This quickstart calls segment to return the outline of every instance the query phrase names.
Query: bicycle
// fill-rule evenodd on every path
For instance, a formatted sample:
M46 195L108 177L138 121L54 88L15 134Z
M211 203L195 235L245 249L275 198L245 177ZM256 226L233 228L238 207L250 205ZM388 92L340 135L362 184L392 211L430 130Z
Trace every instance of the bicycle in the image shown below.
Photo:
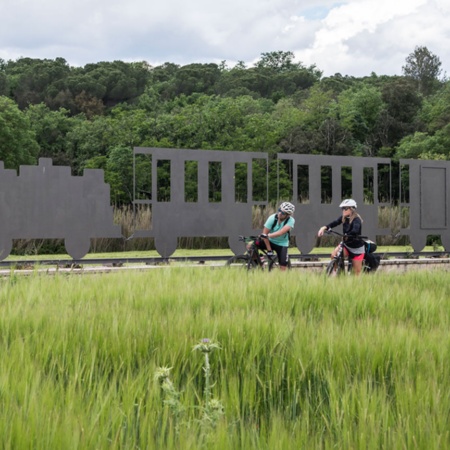
M269 272L274 269L279 268L279 262L276 254L270 255L266 249L261 249L257 246L256 241L261 238L258 236L239 236L239 241L244 242L246 249L246 253L231 257L226 263L227 266L237 266L250 271L257 269L263 270L267 267ZM291 266L291 262L288 259L288 270Z
M346 265L344 252L345 244L345 240L346 236L332 230L327 230L326 233L329 234L333 233L343 238L339 243L339 249L335 255L327 265L326 270L327 276L335 275L338 276L346 273L351 275L352 269L352 261L350 257ZM370 247L368 250L368 245L376 245L369 240L369 244L366 244L366 250L363 261L362 269L362 273L366 273L368 274L376 272L381 258L377 255L371 255L372 258L369 258L369 254L371 254ZM359 239L368 240L367 236L357 236ZM376 261L373 262L373 257ZM372 259L372 262L368 261Z

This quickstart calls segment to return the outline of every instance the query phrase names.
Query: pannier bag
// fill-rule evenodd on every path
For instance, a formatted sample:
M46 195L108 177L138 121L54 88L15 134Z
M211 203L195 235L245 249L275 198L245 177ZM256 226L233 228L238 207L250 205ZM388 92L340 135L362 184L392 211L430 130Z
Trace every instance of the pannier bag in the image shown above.
M380 264L381 257L372 253L368 254L365 255L365 259L367 264L370 268L371 273L372 272L375 272L378 268Z
M377 248L377 244L374 242L368 239L364 240L365 249L365 253L369 254L375 252Z

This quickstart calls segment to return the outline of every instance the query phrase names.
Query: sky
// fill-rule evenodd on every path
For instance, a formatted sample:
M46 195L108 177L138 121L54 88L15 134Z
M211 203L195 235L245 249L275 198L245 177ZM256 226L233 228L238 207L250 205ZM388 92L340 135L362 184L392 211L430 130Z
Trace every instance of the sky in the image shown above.
M230 68L241 61L249 68L265 53L278 51L293 52L296 61L308 66L314 65L326 76L337 74L359 77L376 75L401 75L407 58L417 46L426 47L441 60L442 77L450 75L450 0L221 0L0 0L0 58L6 61L26 57L44 59L64 58L70 66L83 66L89 63L118 60L127 62L144 61L155 67L169 61L181 66L192 63L226 63Z

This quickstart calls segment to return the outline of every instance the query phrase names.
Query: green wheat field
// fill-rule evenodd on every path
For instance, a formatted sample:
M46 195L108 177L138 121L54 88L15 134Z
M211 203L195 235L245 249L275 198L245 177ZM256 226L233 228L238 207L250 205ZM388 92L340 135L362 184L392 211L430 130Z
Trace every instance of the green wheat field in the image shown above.
M333 279L297 272L248 273L228 268L174 267L139 272L98 275L12 276L0 280L0 449L268 449L450 449L450 287L448 271L426 271Z

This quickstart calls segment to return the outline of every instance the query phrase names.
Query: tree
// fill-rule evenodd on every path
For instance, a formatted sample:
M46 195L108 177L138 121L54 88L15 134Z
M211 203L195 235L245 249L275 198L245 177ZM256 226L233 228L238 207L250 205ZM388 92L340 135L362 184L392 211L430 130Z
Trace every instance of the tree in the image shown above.
M188 96L194 93L204 93L210 95L215 93L215 84L220 78L221 72L217 64L199 64L195 63L181 67L176 73L174 82L176 95L184 94Z
M417 116L422 106L423 98L417 91L412 80L404 77L391 77L382 83L380 87L382 94L382 100L386 105L386 109L379 132L382 145L387 148L392 148L396 146L402 138L413 132L419 126Z
M16 101L20 109L24 109L30 104L37 104L58 94L64 84L63 80L67 77L71 69L67 63L63 58L56 58L55 60L43 59L21 58L16 61L8 61L5 68L5 72L9 82L10 94Z
M0 158L4 163L4 167L17 169L22 164L35 164L39 150L39 146L35 138L35 134L31 128L28 117L20 110L13 100L0 95Z
M381 116L386 107L382 99L381 91L377 88L363 83L341 93L338 98L339 101L338 106L340 121L343 128L351 132L355 140L356 148L354 156L358 156L358 152L366 156L376 156L377 150L376 146L377 136Z
M406 76L411 78L416 81L418 91L425 96L429 95L439 83L439 77L441 73L441 62L439 58L428 50L427 47L422 47L416 46L415 50L406 59L406 65L402 67L403 73Z
M427 126L429 132L433 133L450 123L450 82L446 82L444 86L434 95L429 97L424 101L423 106L420 112L420 117Z
M273 51L275 52L262 53L260 60L256 63L256 67L260 69L264 68L272 70L275 72L281 72L293 70L297 69L301 64L293 62L295 57L294 53L290 51L286 52L282 51Z
M25 110L25 114L29 120L30 124L40 148L39 157L47 157L52 158L55 165L71 165L71 161L68 157L67 148L67 141L66 136L71 130L81 119L69 117L69 113L66 109L61 109L57 111L52 111L43 103L36 105L31 105Z
M431 136L426 133L417 132L404 138L401 142L397 149L395 156L397 159L404 158L425 159L450 160L450 124L448 125Z

